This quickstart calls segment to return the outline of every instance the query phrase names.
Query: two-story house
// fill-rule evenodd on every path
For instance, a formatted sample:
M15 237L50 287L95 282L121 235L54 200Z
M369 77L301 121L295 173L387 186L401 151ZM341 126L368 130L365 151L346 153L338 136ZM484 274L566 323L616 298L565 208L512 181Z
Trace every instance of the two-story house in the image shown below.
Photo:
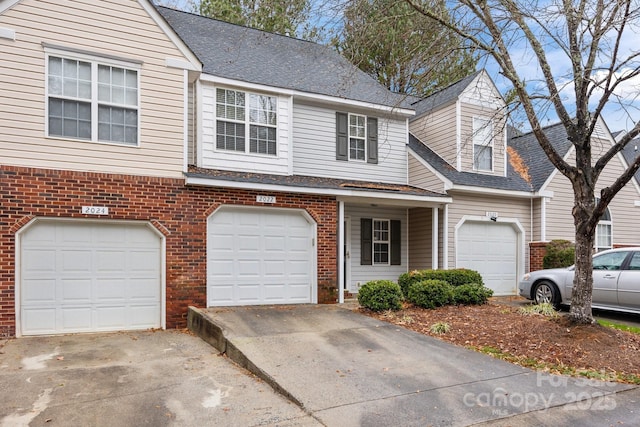
M402 97L392 94L327 47L154 6L147 0L53 2L29 0L5 0L0 3L0 182L0 334L10 336L184 326L188 306L337 302L367 280L399 277L409 266L409 214L418 208L434 219L451 199L446 194L408 185L407 160L408 121L416 113ZM434 224L427 241L438 240L438 227Z
M439 268L465 267L479 271L495 295L516 295L517 281L525 271L541 269L546 242L555 239L575 240L572 214L573 191L569 180L557 171L545 155L532 133L520 134L506 126L506 104L486 71L479 71L426 98L412 104L417 113L410 121L409 162L409 181L412 185L448 194L453 200L439 212L437 220L419 209L410 210L410 234L428 233L435 220L438 224L438 253L442 254L438 263ZM621 245L640 244L640 230L633 225L640 193L637 181L632 180L613 200L597 228L595 248L601 250ZM574 151L562 125L558 124L544 129L556 150L572 163ZM610 184L629 166L621 154L612 159L600 178L598 190ZM425 260L436 246L420 246L417 241L410 241L410 269L431 268ZM615 140L601 119L593 136L594 157L601 155Z

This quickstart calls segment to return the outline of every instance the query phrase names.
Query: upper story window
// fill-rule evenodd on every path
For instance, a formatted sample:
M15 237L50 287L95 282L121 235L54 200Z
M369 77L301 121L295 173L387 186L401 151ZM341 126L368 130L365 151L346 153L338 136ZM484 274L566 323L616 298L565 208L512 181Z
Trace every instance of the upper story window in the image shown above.
M596 229L595 242L595 248L596 252L604 250L613 248L612 241L612 226L611 215L608 207L606 209L597 225Z
M491 120L480 118L473 118L473 166L474 170L483 171L493 171L493 126Z
M218 88L216 92L216 148L222 150L276 155L277 141L276 137L277 123L277 101L276 97ZM248 139L249 144L245 144Z
M365 161L366 159L365 152L366 154L366 117L361 115L349 114L349 160L358 160Z
M378 163L378 122L377 118L369 117L362 115L336 112L336 159L346 161L359 161L374 164Z
M139 131L138 70L130 69L92 61L49 55L47 66L48 79L47 86L47 127L49 136L133 145L138 145Z

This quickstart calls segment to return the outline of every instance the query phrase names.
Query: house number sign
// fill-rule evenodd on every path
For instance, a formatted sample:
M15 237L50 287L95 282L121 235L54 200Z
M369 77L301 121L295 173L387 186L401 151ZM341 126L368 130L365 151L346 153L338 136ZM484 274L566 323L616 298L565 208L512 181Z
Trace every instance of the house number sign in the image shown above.
M95 215L108 215L109 213L109 208L104 206L82 206L81 210L82 214Z
M275 196L257 195L256 198L256 202L263 203L267 203L271 204L276 203L276 198Z

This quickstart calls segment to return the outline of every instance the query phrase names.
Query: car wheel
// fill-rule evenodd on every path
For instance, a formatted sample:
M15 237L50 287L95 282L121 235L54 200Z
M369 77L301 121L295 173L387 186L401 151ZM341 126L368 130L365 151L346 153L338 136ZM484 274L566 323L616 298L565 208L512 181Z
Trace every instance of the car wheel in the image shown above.
M536 285L534 290L533 297L535 304L547 303L552 304L554 308L557 308L559 304L559 292L556 286L552 283L548 281L542 281Z

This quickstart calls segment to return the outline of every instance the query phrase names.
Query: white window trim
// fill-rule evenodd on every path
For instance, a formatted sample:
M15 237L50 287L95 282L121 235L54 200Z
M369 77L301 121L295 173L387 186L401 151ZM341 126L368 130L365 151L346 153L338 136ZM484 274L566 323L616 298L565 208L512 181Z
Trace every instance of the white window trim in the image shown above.
M348 138L347 142L348 160L351 161L362 162L366 163L368 158L367 146L368 146L367 140L368 134L368 116L360 114L348 113L347 122L347 126L348 130L347 134ZM357 139L362 139L364 143L364 158L362 159L352 158L351 155L351 117L355 116L364 118L364 138L354 137L352 138Z
M613 248L613 220L600 220L597 224L595 232L594 244L594 248L597 252ZM600 225L609 226L609 246L598 246L598 242L599 234L598 230ZM610 212L609 215L611 217Z
M47 138L61 140L70 140L79 142L94 143L121 147L140 148L141 144L141 119L142 115L140 78L142 61L127 60L106 55L92 54L79 50L71 48L67 49L57 46L43 45L45 54L45 134ZM48 85L49 77L49 59L51 56L66 59L87 62L91 63L91 86L92 93L91 102L91 140L49 134L49 89ZM131 144L111 141L98 140L98 108L99 103L97 98L98 90L98 65L110 66L129 70L136 71L137 81L137 104L136 109L138 114L137 133L137 142L135 145Z
M492 120L484 117L475 116L472 120L472 143L473 147L472 154L472 166L474 171L483 172L494 172L495 168L495 147L493 133L494 126ZM491 147L491 169L481 169L476 166L476 145L486 147ZM489 139L487 144L476 144L476 134L480 132L483 127L490 126L490 130ZM479 127L476 127L476 121L482 121L483 125Z
M278 96L272 94L258 93L230 87L214 86L213 90L214 96L213 102L214 130L214 135L213 148L215 152L240 154L250 156L257 156L271 158L275 158L279 157L279 139L280 117L279 104L280 100ZM217 89L237 92L241 92L245 94L245 121L218 117L217 112ZM245 132L245 147L244 151L222 149L217 147L217 124L218 120L226 121L233 123L244 124ZM250 121L250 104L249 99L251 95L262 96L276 99L275 111L276 115L276 126L263 123L255 123ZM276 135L275 139L276 149L274 154L254 152L250 151L250 125L254 125L272 128L276 129Z
M391 261L391 219L372 218L372 238L371 242L372 258L372 266L389 266ZM375 262L375 247L376 243L381 244L387 244L387 263L379 262ZM387 240L376 240L375 238L376 230L375 226L377 222L387 222Z

